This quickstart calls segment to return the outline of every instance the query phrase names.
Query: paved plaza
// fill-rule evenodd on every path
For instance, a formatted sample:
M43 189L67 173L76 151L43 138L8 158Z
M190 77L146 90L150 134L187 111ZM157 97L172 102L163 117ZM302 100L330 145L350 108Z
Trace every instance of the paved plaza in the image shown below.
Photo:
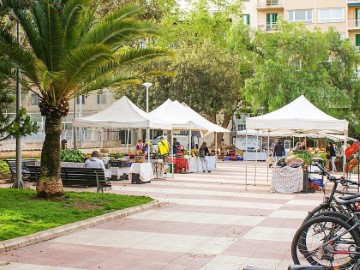
M218 168L210 173L175 174L174 179L169 176L165 179L154 180L150 184L136 185L127 181L113 182L113 193L149 196L163 202L159 207L63 236L41 243L8 252L0 253L0 270L30 269L43 270L52 269L56 270L85 269L184 270L196 269L207 270L223 270L242 269L246 266L252 266L264 269L286 269L291 263L290 246L293 235L310 209L322 201L322 192L310 194L281 194L269 192L270 187L271 171L267 182L267 170L264 162L258 162L256 176L253 163L248 163L248 188L245 192L245 162L218 162Z

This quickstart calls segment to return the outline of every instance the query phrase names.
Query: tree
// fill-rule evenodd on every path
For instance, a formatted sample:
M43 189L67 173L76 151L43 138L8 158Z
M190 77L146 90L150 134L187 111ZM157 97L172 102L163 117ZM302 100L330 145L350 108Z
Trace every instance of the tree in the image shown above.
M358 88L354 87L353 81L354 73L359 57L355 50L348 40L341 40L338 32L331 30L323 33L319 30L309 31L301 24L282 22L277 32L271 33L257 32L254 41L258 55L256 65L254 77L247 80L245 96L256 114L260 107L265 112L272 111L281 107L303 94L322 110L336 117L351 119L351 107L358 108L352 100L358 95Z
M69 108L69 100L92 91L123 83L135 83L143 75L134 70L132 64L145 62L158 57L171 55L167 49L148 48L140 49L134 48L128 45L140 38L146 38L152 36L158 32L154 24L137 20L136 16L143 11L142 7L131 5L125 6L111 12L101 18L97 18L96 13L98 7L91 5L91 0L35 0L29 9L13 5L11 0L2 0L10 5L26 36L27 45L18 45L12 33L4 28L0 28L0 49L15 65L19 67L30 83L36 85L40 101L39 106L41 114L46 117L45 124L45 139L42 150L41 161L41 176L37 186L38 196L55 196L64 194L60 174L60 141L62 117L67 115Z
M177 54L176 58L169 61L157 61L151 68L160 69L167 67L176 73L176 78L164 77L157 77L150 93L153 108L159 105L168 98L185 102L197 111L213 121L216 122L216 115L222 114L223 118L216 123L227 127L234 113L241 104L242 96L242 90L245 85L245 79L253 75L253 69L249 52L250 44L250 28L239 22L234 22L233 18L241 16L241 4L235 1L233 5L228 5L223 1L216 1L219 6L218 11L210 12L210 2L215 3L215 1L207 1L200 0L194 5L194 9L186 12L174 9L164 17L161 23L163 33L155 42L160 45L174 48ZM130 91L131 99L143 104L144 96L143 88L138 91ZM240 46L236 44L240 40L245 43ZM219 142L223 136L219 135ZM127 90L124 91L128 95Z
M15 111L14 104L15 100L14 95L14 91L11 91L10 81L5 73L0 73L0 101L1 105L0 110L0 141L6 140L12 137L25 136L37 131L38 127L37 127L36 123L31 121L29 116L26 115L26 110L23 108L20 109L18 116L12 117L7 112ZM2 5L0 9L0 16L3 20L0 20L0 24L5 27L10 31L15 32L16 22L8 18L7 17L10 11L10 6ZM5 57L1 55L0 58L0 62L3 70L7 70L9 72L14 72L14 68L9 61ZM18 5L22 5L24 7L28 6L28 1L14 2Z

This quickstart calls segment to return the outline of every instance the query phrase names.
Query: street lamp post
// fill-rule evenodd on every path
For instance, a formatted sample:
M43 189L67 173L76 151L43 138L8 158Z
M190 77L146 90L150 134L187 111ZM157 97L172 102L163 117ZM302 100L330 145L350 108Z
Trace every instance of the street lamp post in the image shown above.
M150 112L149 111L149 106L148 89L154 84L147 82L146 82L142 85L146 87L146 113ZM148 124L146 131L146 138L148 146L148 152L147 150L148 156L148 161L150 164L150 149L151 151L150 142L150 131L149 126Z

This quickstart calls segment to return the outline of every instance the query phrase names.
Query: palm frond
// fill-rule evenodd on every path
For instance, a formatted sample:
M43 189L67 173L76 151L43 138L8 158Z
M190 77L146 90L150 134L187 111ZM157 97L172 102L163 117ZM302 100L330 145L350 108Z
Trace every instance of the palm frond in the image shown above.
M64 26L64 30L63 45L65 52L73 48L78 42L84 30L84 23L86 26L86 8L91 0L70 0L65 5L61 15L62 23Z
M34 71L34 65L35 61L32 55L19 46L13 36L7 31L0 27L0 51L7 55L10 60L14 62L14 64L22 70L31 81L37 78Z
M66 87L64 87L64 93L66 96L66 91L73 88L75 83L77 84L87 78L91 74L95 72L98 68L113 59L110 49L106 46L100 44L98 45L92 45L77 48L69 52L66 56L62 64L62 70L66 70L66 76L67 80Z
M139 63L151 60L156 58L163 57L170 57L174 56L174 52L171 51L167 49L157 48L133 49L135 48L124 48L116 54L116 60L118 61L119 65L130 65L134 63Z
M144 37L147 35L156 33L156 28L147 23L137 22L133 20L121 20L119 21L115 21L111 23L105 22L99 23L90 30L81 40L80 44L94 44L101 43L112 46L114 51L121 46L123 46L130 41L135 41L142 37Z
M25 10L23 10L13 9L14 13L18 19L27 37L27 39L31 46L35 55L40 59L41 59L46 62L46 55L44 51L43 42L43 41L38 28L35 22L34 18L31 13Z
M40 60L36 61L36 72L38 80L38 84L40 85L40 89L43 91L47 91L54 82L58 81L64 77L65 73L64 71L54 72L50 72L45 64Z
M88 93L92 91L102 89L106 87L115 86L128 83L133 83L137 84L142 82L141 81L139 75L140 74L129 73L126 73L122 74L117 74L113 76L101 77L100 77L96 80L90 83L85 84L82 88L80 88L69 97L71 98L84 94Z
M143 12L144 10L144 8L140 6L131 4L128 4L110 13L106 16L103 19L103 21L109 22L113 21L122 20L128 18L133 18L134 16L139 14Z

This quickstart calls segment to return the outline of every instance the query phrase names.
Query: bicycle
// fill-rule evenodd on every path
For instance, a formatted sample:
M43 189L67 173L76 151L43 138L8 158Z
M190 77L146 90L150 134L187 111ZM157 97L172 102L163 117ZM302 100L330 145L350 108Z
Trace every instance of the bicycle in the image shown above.
M338 205L346 209L349 218L347 221L337 216L335 212L328 211L327 215L314 216L302 224L295 234L291 247L291 252L294 263L304 265L315 265L324 267L326 269L359 269L360 249L360 198L349 195L336 200Z

